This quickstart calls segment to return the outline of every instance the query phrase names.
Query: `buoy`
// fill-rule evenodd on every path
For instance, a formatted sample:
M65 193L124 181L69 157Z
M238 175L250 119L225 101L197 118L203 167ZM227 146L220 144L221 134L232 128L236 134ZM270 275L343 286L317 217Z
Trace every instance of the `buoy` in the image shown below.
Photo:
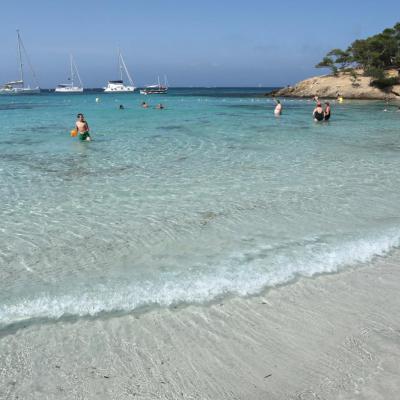
M97 102L95 103L99 103L100 102L100 98L96 97L95 101Z

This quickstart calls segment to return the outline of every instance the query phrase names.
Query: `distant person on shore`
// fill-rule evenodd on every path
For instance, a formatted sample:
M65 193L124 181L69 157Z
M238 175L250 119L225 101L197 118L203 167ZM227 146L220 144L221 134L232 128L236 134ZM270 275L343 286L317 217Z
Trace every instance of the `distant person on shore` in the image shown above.
M160 104L157 104L156 109L164 109L165 108L163 104L162 103L158 103Z
M325 102L324 119L326 121L328 121L330 119L331 113L331 109L330 104L329 102Z
M276 116L280 116L282 113L282 105L279 99L275 99L276 107L275 105L274 114Z
M320 102L318 102L316 107L313 112L314 121L319 122L324 120L324 112L322 108L322 106Z
M147 103L146 102L142 102L141 107L144 108L148 108L149 107Z
M82 113L77 114L76 129L77 130L79 139L83 141L91 141L91 137L89 133L90 128Z

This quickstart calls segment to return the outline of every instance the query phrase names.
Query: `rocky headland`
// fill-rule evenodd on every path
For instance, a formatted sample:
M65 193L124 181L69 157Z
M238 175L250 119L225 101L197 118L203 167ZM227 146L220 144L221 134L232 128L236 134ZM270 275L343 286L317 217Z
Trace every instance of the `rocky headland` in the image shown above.
M352 74L348 72L340 72L336 75L326 75L309 78L299 82L293 86L289 86L275 91L270 94L274 96L289 97L310 97L317 96L327 98L336 98L340 96L347 99L353 99L400 100L400 84L381 89L371 85L371 77L364 76L362 70ZM388 76L394 76L400 73L396 70L388 71Z

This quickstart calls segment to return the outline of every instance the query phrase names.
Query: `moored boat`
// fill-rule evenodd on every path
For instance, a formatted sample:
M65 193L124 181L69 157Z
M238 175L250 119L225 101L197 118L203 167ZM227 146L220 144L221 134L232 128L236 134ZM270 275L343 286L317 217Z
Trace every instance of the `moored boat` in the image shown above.
M72 82L65 84L60 84L55 88L55 92L62 93L82 93L84 89L83 90L83 85L80 77L78 69L75 62L74 61L72 55L70 55L70 78L67 78ZM74 84L75 78L75 74L78 79L79 83L79 87Z
M163 86L160 82L159 76L158 78L158 82L157 84L149 85L144 88L140 90L140 94L144 95L155 94L166 94L168 90L168 86L166 77L165 76L165 81Z
M120 73L120 80L110 80L104 90L105 93L123 93L134 92L135 88L133 81L130 75L125 62L123 58L122 53L118 50L118 58ZM124 71L130 85L125 85L123 79L123 73Z
M3 85L0 89L0 94L18 95L21 94L39 94L40 90L39 86L37 82L36 75L34 71L30 62L18 30L17 31L18 50L20 73L20 79L18 80L8 82ZM37 86L32 88L28 85L25 85L24 76L24 72L22 58L22 50L26 58L31 71L32 76Z

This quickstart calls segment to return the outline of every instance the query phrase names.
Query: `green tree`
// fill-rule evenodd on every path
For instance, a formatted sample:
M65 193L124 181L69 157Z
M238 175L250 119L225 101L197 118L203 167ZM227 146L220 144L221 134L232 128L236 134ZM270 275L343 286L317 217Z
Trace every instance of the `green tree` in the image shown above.
M393 28L387 28L380 33L364 39L356 39L345 51L337 48L330 51L316 67L321 68L326 67L331 69L334 75L339 71L350 71L355 67L360 67L364 70L364 74L373 78L373 82L378 80L380 85L393 84L397 78L387 78L385 71L390 68L400 69L400 22L395 24Z
M330 68L333 74L336 75L337 75L338 71L338 68L336 67L334 62L332 58L328 56L325 56L321 62L315 65L316 68Z

